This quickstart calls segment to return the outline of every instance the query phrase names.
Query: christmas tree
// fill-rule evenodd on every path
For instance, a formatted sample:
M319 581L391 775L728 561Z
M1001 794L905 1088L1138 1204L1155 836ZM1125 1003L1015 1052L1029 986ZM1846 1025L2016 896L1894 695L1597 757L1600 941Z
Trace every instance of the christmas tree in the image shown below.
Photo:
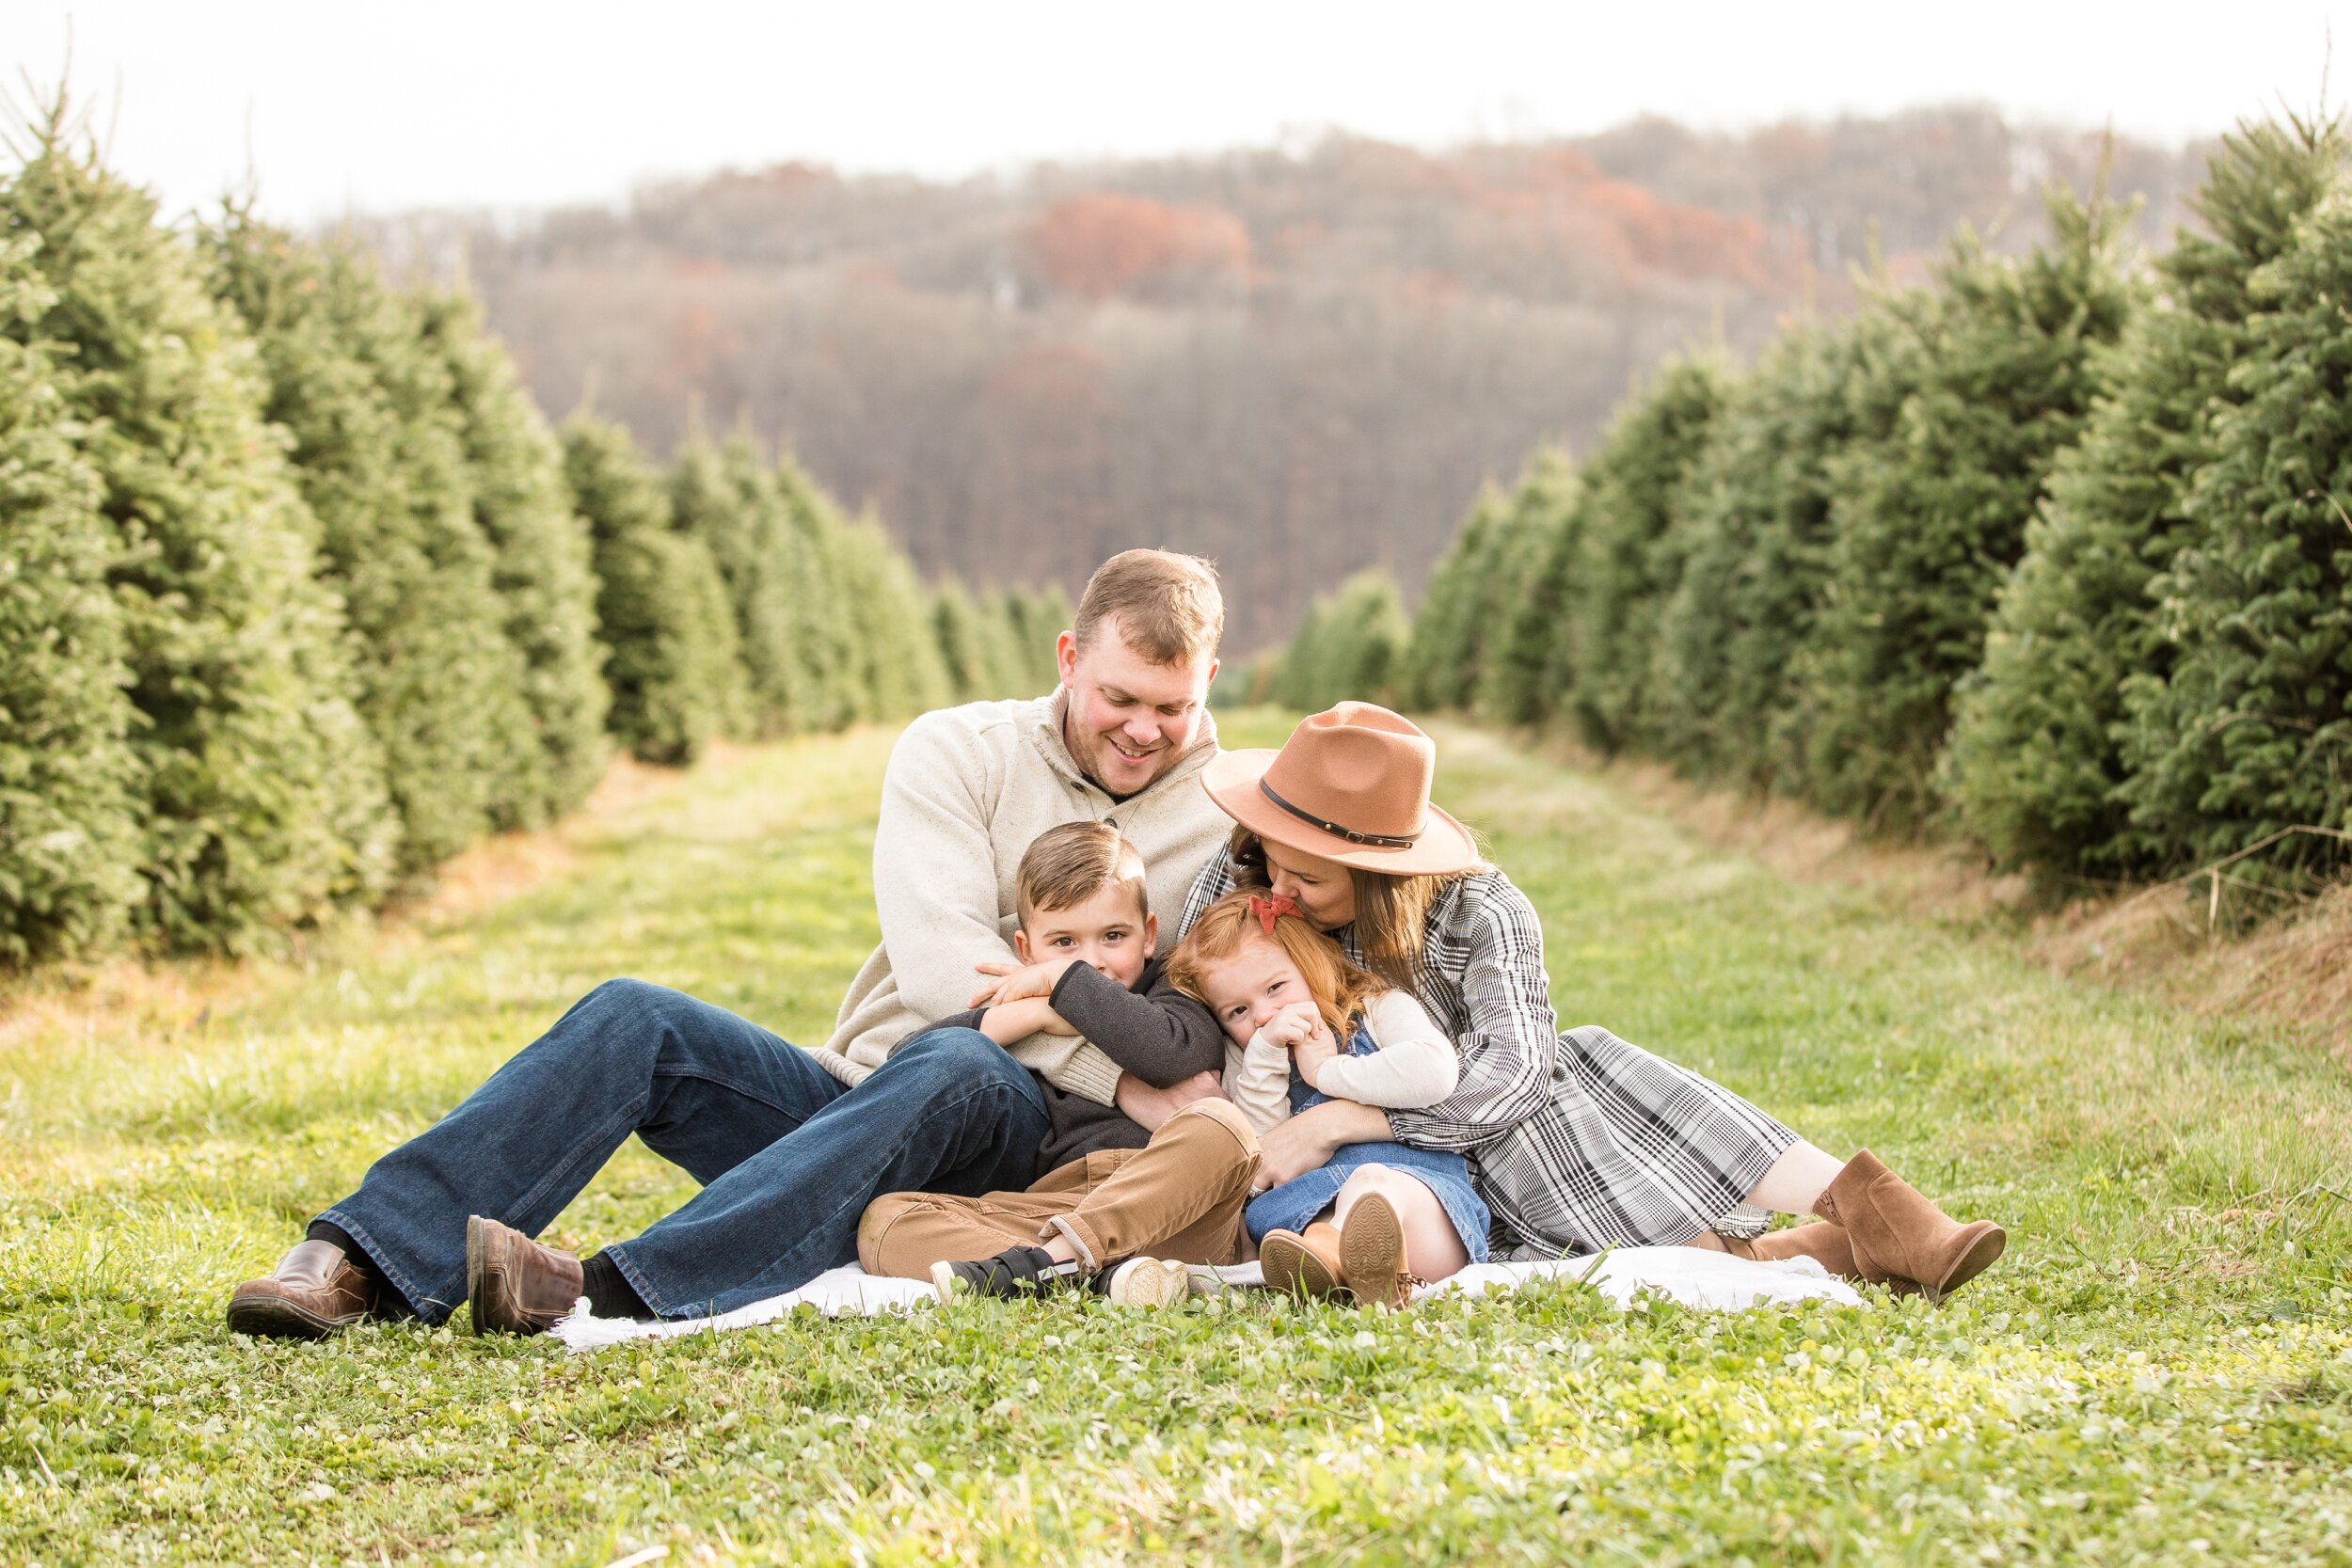
M71 147L63 104L32 131L33 153L0 196L9 231L36 243L30 262L51 297L42 314L8 325L12 341L56 343L56 372L82 460L96 474L108 530L106 579L118 608L136 724L131 735L143 830L141 927L167 944L246 950L337 899L376 893L388 879L399 825L387 807L380 752L354 706L342 607L316 577L316 527L287 467L284 438L262 416L268 380L240 323L214 301L198 255L155 221L153 199Z
M2251 275L2244 355L2229 379L2239 402L2215 418L2212 460L2196 473L2183 503L2190 536L2148 586L2173 658L2168 674L2134 676L2126 685L2124 799L2160 864L2177 869L2217 862L2284 832L2286 838L2232 869L2239 880L2293 884L2352 862L2344 832L2352 827L2352 199L2340 186L2296 225L2284 252Z
M1652 669L1659 617L1678 582L1692 532L1677 523L1685 510L1682 491L1724 394L1725 372L1710 359L1671 361L1618 415L1584 471L1578 510L1577 565L1567 585L1568 609L1554 646L1553 681L1584 740L1607 752L1647 748L1655 738L1661 719Z
M2116 352L2109 376L2113 390L2050 469L2046 502L2029 527L2025 553L1992 621L1981 674L1957 711L1946 776L1969 829L2005 863L2030 863L2054 873L2110 877L2147 876L2189 851L2159 824L2135 825L2122 797L2124 683L2137 674L2163 681L2174 657L2149 588L2194 532L2185 506L2191 481L2215 457L2215 416L2243 397L2230 372L2247 355L2250 277L2285 247L2298 219L2317 202L2345 154L2345 135L2338 123L2292 121L2243 126L2216 151L2195 205L2206 231L2183 231L2155 266L2160 298L2137 317Z
M424 301L426 333L446 365L461 426L475 518L494 552L493 583L503 609L505 636L524 660L521 695L530 712L538 758L502 793L496 819L501 828L544 823L580 805L602 775L610 749L604 727L611 698L602 676L607 651L596 636L596 585L588 526L572 509L559 445L518 379L506 351L482 328L479 307L464 293L443 293Z
M122 611L107 583L114 549L99 475L76 449L80 433L55 384L60 371L42 343L25 336L52 309L56 297L33 268L34 240L0 242L0 515L7 518L7 568L0 572L0 966L100 949L119 933L142 895L138 759L128 739L136 718L129 695Z
M426 337L417 302L386 289L372 261L348 246L304 244L233 209L212 233L215 289L253 332L272 385L266 413L294 436L294 473L320 527L319 571L341 598L356 639L357 702L379 745L387 783L403 819L402 868L423 874L501 821L519 820L543 791L526 782L540 761L524 692L524 660L506 636L507 612L493 584L495 553L477 521L463 429L446 360Z
M1939 808L1934 769L1949 728L1953 687L1979 664L1992 607L2018 556L2052 458L2076 436L2100 387L2100 346L2114 342L2130 313L2135 293L2117 270L2113 243L2127 213L2054 190L2047 200L2054 241L2019 261L1994 256L1963 233L1938 268L1932 296L1908 295L1885 306L1905 331L1858 380L1856 422L1871 434L1850 443L1830 465L1835 492L1830 583L1806 667L1809 786L1819 804L1886 827L1918 826ZM1896 409L1891 420L1871 413L1871 404Z
M672 529L669 498L659 477L620 427L584 413L568 419L562 431L565 478L578 510L591 527L600 631L611 651L606 673L612 697L609 723L613 737L645 762L675 765L691 762L722 730L742 689L732 602L706 543Z

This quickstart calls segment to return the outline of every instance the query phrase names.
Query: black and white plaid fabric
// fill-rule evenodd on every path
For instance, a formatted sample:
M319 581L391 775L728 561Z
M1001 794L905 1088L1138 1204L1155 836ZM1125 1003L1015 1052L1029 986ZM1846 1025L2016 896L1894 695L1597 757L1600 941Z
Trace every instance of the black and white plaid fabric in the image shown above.
M1527 898L1499 871L1459 879L1431 907L1417 995L1455 1043L1462 1069L1454 1094L1424 1111L1390 1113L1399 1141L1465 1153L1497 1222L1497 1254L1522 1259L1590 1253L1611 1245L1679 1244L1706 1228L1753 1235L1768 1217L1740 1201L1798 1135L1731 1091L1591 1025L1560 1032L1549 999L1540 925ZM1221 851L1195 879L1179 926L1180 938L1210 904L1236 886L1230 857ZM1353 959L1363 959L1352 927L1334 934Z

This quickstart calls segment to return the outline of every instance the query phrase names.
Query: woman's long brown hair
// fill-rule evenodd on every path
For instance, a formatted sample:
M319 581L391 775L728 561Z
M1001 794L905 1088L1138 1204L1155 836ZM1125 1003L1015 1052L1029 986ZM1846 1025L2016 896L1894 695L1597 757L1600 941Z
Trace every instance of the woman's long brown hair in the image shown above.
M1367 967L1396 990L1416 990L1421 973L1428 913L1438 897L1454 881L1487 868L1483 865L1439 875L1398 876L1349 867L1355 901L1354 927ZM1272 885L1262 838L1248 827L1236 827L1229 843L1230 857L1237 888L1263 889Z

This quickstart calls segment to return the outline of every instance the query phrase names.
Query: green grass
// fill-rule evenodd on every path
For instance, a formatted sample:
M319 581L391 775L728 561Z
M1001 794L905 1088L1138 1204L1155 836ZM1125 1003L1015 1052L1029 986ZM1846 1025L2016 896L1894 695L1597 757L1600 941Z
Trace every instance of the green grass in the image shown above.
M742 752L571 829L563 869L490 911L350 939L298 966L131 980L114 1001L20 992L0 1030L0 1561L21 1562L473 1560L598 1564L658 1544L673 1562L1470 1561L2352 1561L2352 1099L2342 1066L2291 1038L2067 984L2030 966L2008 933L1904 913L1870 890L1796 883L1703 846L1637 800L1471 731L1445 731L1441 789L1542 910L1563 1021L1597 1021L1743 1090L1834 1151L1867 1144L1958 1210L2010 1225L2009 1258L1940 1310L1911 1301L1714 1317L1657 1304L1621 1315L1571 1287L1390 1316L1252 1301L1146 1319L1065 1303L875 1322L821 1322L569 1358L556 1345L384 1325L319 1345L242 1342L219 1326L226 1291L267 1265L387 1146L428 1122L597 979L627 973L683 987L813 1042L873 933L866 868L885 735L865 734ZM633 1145L561 1219L551 1239L583 1248L631 1233L691 1189ZM1279 739L1273 717L1229 719L1236 741Z

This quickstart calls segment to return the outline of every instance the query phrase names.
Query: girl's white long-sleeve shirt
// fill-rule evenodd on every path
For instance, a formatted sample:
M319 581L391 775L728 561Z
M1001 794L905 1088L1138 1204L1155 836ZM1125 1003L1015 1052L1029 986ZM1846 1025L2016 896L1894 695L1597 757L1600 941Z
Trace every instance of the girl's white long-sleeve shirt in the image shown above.
M1418 1000L1405 991L1389 990L1366 1003L1363 1021L1377 1049L1365 1056L1339 1055L1321 1067L1317 1087L1324 1095L1389 1110L1413 1110L1434 1105L1454 1091L1460 1069L1455 1049ZM1288 1047L1270 1041L1262 1030L1244 1047L1228 1040L1225 1086L1228 1097L1259 1132L1288 1118L1293 1056Z

